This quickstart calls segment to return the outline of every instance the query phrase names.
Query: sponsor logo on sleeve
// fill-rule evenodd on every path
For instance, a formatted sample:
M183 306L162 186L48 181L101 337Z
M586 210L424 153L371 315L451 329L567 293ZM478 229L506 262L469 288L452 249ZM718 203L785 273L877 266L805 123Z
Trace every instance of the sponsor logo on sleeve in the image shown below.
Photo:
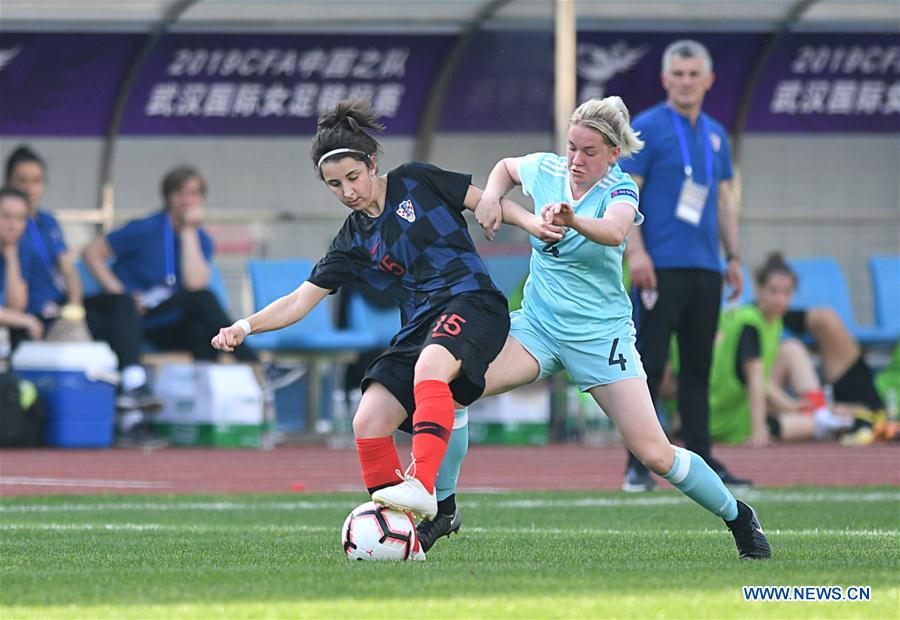
M610 197L613 198L620 196L626 196L630 197L636 201L638 200L638 196L636 192L630 189L626 188L620 188L611 192Z

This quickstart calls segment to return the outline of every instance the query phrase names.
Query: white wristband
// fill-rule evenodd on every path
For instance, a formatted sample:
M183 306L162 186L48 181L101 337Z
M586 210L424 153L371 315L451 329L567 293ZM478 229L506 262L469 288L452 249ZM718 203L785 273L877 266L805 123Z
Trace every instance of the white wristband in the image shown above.
M242 318L236 321L233 325L241 328L245 336L250 335L251 331L251 327L248 321Z

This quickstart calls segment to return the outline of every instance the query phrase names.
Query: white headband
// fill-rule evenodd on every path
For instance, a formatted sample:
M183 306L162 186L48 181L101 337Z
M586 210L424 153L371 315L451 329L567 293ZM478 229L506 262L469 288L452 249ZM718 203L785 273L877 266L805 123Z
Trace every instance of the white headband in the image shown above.
M356 149L346 148L339 148L330 151L322 155L319 159L317 165L318 168L321 168L322 163L328 158L334 155L345 153L358 153L368 157L368 154L362 151Z

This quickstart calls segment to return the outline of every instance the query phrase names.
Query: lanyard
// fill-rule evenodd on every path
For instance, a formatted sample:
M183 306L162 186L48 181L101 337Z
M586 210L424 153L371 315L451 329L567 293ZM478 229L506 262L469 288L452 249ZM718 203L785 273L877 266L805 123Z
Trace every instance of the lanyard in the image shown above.
M64 292L64 287L60 275L55 265L51 262L48 250L35 220L29 217L27 226L33 244L45 267L49 273L54 285L58 292Z
M684 172L686 177L692 178L693 174L693 170L690 153L681 120L673 109L669 107L671 117L678 139L682 155L684 166ZM699 119L700 128L703 136L705 147L705 168L706 176L705 181L708 186L712 184L713 168L713 153L707 125L705 118L701 115Z
M165 282L167 286L174 286L176 282L175 265L174 232L169 215L167 212L164 216L165 257L165 267L166 271Z

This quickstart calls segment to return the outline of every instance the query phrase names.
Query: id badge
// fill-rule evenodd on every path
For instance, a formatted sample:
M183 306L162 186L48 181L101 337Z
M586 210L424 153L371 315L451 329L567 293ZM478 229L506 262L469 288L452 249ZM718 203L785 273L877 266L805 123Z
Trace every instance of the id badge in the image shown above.
M709 192L709 186L701 185L694 182L691 177L686 177L679 197L675 215L679 219L697 227L702 219L703 212Z
M60 307L56 302L52 301L47 301L41 309L40 314L42 319L54 319L58 317L60 312Z
M141 293L141 303L144 308L149 309L153 309L171 297L175 292L174 287L164 286L155 286L148 290Z

